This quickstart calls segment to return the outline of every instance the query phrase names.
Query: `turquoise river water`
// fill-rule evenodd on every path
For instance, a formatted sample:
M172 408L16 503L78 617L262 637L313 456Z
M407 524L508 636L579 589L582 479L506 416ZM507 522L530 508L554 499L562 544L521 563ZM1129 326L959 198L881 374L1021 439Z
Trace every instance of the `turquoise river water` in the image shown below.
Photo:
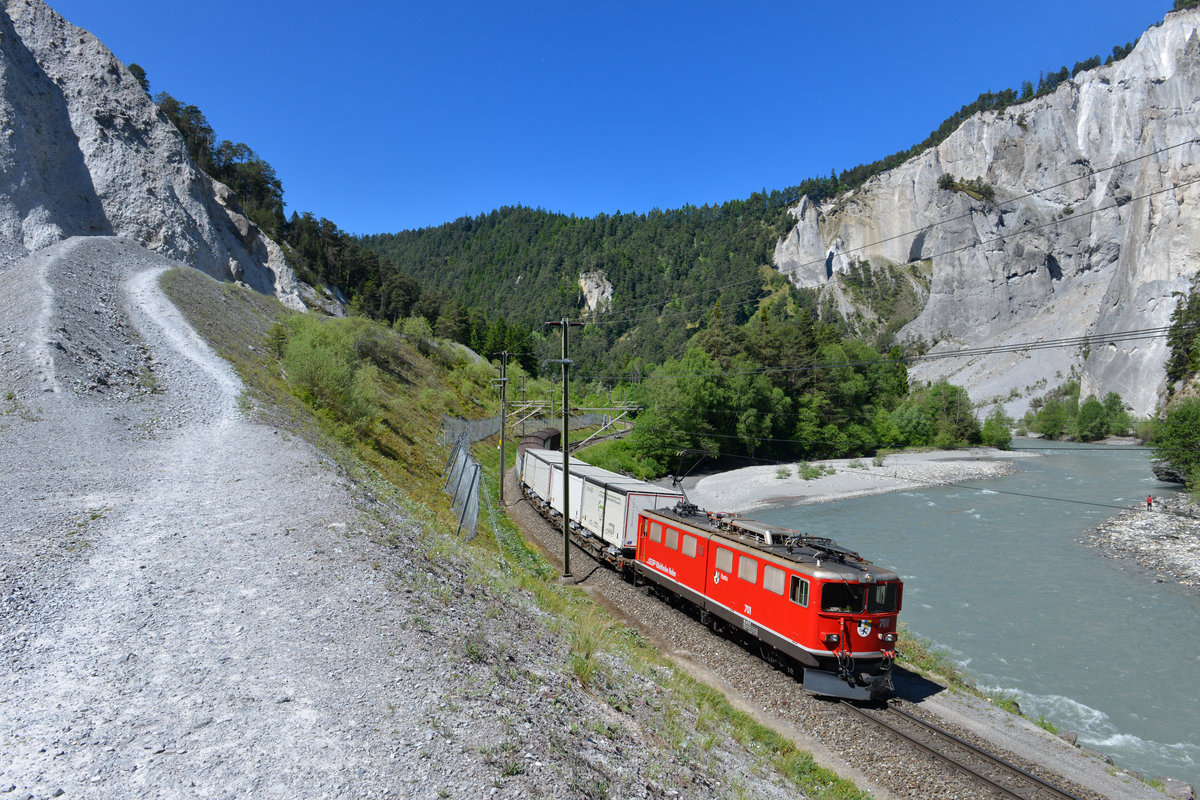
M877 563L895 568L906 582L901 618L914 631L948 650L982 688L1015 696L1026 715L1078 733L1080 745L1111 755L1118 765L1137 770L1147 777L1174 777L1200 787L1200 591L1173 583L1161 583L1130 559L1110 559L1081 542L1087 531L1125 507L1175 490L1153 478L1145 451L1138 448L1047 444L1017 441L1016 448L1035 448L1045 457L1017 459L1020 474L947 488L922 489L831 503L755 511L754 517L813 534L829 536Z

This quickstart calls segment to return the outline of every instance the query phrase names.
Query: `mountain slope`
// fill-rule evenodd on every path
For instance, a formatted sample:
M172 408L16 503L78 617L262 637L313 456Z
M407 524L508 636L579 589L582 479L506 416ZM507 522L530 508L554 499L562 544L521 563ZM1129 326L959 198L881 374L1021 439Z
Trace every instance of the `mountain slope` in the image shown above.
M164 118L130 72L92 35L68 23L41 0L4 0L0 5L0 122L5 135L0 138L0 256L10 262L73 235L114 235L130 239L158 253L188 263L217 278L241 280L260 292L274 293L294 308L302 308L301 289L281 250L241 214L229 190L194 167L179 132Z
M1105 334L1165 326L1175 305L1174 292L1185 291L1200 262L1200 221L1192 210L1200 198L1200 152L1196 124L1200 106L1200 9L1169 14L1162 25L1149 29L1126 59L1081 73L1046 97L971 117L942 144L867 182L859 189L821 204L803 201L792 211L797 224L775 250L776 266L801 286L822 289L859 259L880 265L926 262L932 270L931 293L920 314L900 332L901 340L935 342L934 353L1085 335L1098 337L1089 347L930 361L913 367L916 379L948 378L969 388L975 401L1001 400L1018 412L1038 385L1061 383L1073 368L1079 371L1084 393L1118 391L1139 415L1152 411L1164 381L1165 337L1120 341Z

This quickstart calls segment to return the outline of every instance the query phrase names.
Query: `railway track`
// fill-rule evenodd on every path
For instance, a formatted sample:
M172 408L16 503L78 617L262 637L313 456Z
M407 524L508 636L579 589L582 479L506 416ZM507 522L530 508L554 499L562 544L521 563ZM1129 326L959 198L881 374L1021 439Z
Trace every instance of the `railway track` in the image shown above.
M936 726L909 713L894 705L888 705L880 709L864 708L843 699L843 706L878 727L883 728L985 786L998 797L1020 800L1085 800L1041 779L1000 757L989 753Z

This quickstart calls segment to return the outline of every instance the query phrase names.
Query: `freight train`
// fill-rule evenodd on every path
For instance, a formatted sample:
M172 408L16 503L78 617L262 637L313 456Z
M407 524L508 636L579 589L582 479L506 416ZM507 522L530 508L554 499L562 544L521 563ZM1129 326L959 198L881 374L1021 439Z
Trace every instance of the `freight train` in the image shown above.
M758 651L765 659L796 676L807 690L817 694L861 700L877 699L889 693L903 586L896 572L876 565L827 538L812 536L739 516L705 512L692 505L681 492L642 482L571 459L564 481L561 452L544 449L536 434L519 447L518 473L525 498L549 520L561 526L564 486L569 493L571 535L577 544L636 583L644 583L666 600L689 607L713 632L726 633Z

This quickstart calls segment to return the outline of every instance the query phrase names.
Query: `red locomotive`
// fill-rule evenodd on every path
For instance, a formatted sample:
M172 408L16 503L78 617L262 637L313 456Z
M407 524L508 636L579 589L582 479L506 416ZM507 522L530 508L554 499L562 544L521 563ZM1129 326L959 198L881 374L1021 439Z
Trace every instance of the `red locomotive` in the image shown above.
M560 453L540 449L546 442L534 437L519 448L518 474L527 500L550 521L560 525L564 489L570 493L570 533L575 542L597 559L635 579L648 581L659 593L697 607L701 620L716 632L724 629L758 647L764 657L800 677L805 688L815 693L855 699L873 699L890 691L902 584L895 572L875 565L826 538L809 536L749 519L697 511L680 492L647 484L571 459L568 480L563 480Z
M748 519L702 512L683 502L672 510L643 511L640 516L635 567L639 575L663 590L698 607L702 621L715 629L726 628L763 646L763 656L802 675L803 686L814 693L866 700L889 693L903 583L895 572L877 566L826 538L809 536Z

